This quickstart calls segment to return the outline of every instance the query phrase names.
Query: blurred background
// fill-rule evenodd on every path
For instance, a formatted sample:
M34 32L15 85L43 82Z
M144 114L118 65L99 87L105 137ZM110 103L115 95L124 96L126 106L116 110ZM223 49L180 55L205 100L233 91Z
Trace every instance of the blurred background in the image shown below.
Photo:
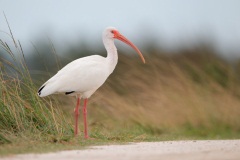
M38 44L40 40L44 41L49 36L60 53L73 45L79 46L84 41L90 48L98 50L97 47L102 47L101 34L104 28L108 26L113 26L117 28L134 42L142 49L144 49L144 45L149 44L155 45L164 49L175 50L184 47L189 47L197 44L203 42L207 43L219 51L219 54L223 55L228 58L235 56L239 56L240 26L239 16L240 14L239 8L240 4L239 0L232 0L228 1L220 0L218 1L214 0L210 1L206 0L199 1L185 0L181 1L173 0L153 0L149 1L145 0L139 2L135 0L130 2L125 0L119 1L104 0L100 2L92 1L72 0L68 2L60 0L61 1L54 0L50 1L44 0L40 2L34 2L30 0L24 0L20 2L2 1L0 6L1 14L0 22L2 31L6 31L7 27L2 13L5 12L16 38L20 40L26 51L31 51L32 47L30 41ZM5 35L1 33L1 38Z
M37 88L58 70L74 59L89 55L98 54L106 56L106 52L102 42L102 31L108 26L114 26L124 35L138 46L146 58L146 65L142 64L134 51L128 46L116 41L119 54L119 63L115 71L101 88L90 98L89 115L89 122L92 132L92 136L108 135L110 137L114 131L117 138L121 132L125 132L122 128L137 129L136 138L143 139L149 135L160 135L176 133L205 138L233 138L240 137L240 1L236 0L199 0L153 0L129 1L125 0L117 1L112 0L92 1L72 0L68 1L58 0L46 1L48 0L36 1L27 0L17 1L0 0L0 39L8 43L9 47L14 47L11 38L6 32L10 33L3 13L5 13L13 34L16 39L20 41L31 76ZM75 102L74 98L57 96L61 106L69 118L72 118L72 113ZM5 51L0 49L1 57L8 59L12 58Z

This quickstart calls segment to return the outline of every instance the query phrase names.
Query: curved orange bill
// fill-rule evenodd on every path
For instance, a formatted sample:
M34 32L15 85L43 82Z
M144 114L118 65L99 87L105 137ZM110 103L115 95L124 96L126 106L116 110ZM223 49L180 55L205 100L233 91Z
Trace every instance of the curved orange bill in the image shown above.
M137 52L141 59L142 59L143 63L145 63L145 60L142 54L138 48L130 41L125 37L118 32L116 30L114 33L114 38L115 38L129 45L130 46Z

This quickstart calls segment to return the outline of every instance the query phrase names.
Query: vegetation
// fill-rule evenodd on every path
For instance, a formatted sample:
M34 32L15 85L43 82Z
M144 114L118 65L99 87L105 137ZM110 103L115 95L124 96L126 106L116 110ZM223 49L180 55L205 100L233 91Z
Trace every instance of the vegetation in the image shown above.
M50 54L46 51L42 52L34 46L37 53L25 57L20 42L15 40L10 30L9 36L14 44L10 46L1 39L0 43L1 49L0 72L0 154L19 153L30 151L36 152L64 149L82 148L87 145L96 145L110 143L117 143L133 141L151 141L185 139L229 139L240 138L240 62L230 63L219 57L216 52L208 47L203 46L171 53L152 48L151 50L144 51L147 64L142 64L139 58L122 53L119 54L119 63L115 71L106 82L90 99L88 111L89 116L90 134L95 140L84 140L82 135L74 138L73 129L73 111L75 104L75 98L58 95L45 98L39 98L36 93L39 86L60 67L69 61L60 57L56 57L56 53L51 42L49 49L54 54ZM30 73L34 70L42 70L38 75ZM74 53L72 49L67 55L74 58ZM51 65L45 60L57 62ZM48 68L55 68L54 71Z

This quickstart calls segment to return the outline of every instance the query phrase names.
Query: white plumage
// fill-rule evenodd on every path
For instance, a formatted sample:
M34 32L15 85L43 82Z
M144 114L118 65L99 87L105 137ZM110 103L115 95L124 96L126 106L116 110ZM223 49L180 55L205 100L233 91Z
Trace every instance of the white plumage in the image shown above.
M51 78L44 84L43 85L44 87L39 94L39 96L43 97L55 93L69 93L70 96L71 95L78 95L82 98L89 98L105 81L110 74L106 60L107 59L97 55L93 55L75 60L67 65L63 68L55 75Z
M75 111L76 122L75 125L75 136L77 133L77 129L78 109L81 98L85 99L84 106L84 112L86 112L87 99L105 82L108 77L114 70L118 60L117 50L114 44L114 39L118 39L133 47L139 55L145 64L144 58L138 48L122 35L113 27L109 27L104 30L102 37L104 45L107 51L107 58L97 55L95 55L77 59L68 64L59 71L55 75L42 85L38 91L38 95L41 97L47 96L56 93L63 93L67 95L76 96L78 97L77 105ZM85 138L88 138L86 120L86 113L84 113L85 134Z

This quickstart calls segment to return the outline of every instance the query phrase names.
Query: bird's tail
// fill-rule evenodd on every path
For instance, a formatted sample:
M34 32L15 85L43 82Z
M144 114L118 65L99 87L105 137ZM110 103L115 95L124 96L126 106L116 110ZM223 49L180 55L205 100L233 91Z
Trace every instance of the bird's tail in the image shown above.
M41 97L43 97L47 96L56 92L57 88L57 84L53 83L46 82L46 83L41 86L38 91L38 95Z
M42 96L41 97L42 94L42 90L44 89L45 85L44 85L40 87L38 91L38 94L41 98Z

